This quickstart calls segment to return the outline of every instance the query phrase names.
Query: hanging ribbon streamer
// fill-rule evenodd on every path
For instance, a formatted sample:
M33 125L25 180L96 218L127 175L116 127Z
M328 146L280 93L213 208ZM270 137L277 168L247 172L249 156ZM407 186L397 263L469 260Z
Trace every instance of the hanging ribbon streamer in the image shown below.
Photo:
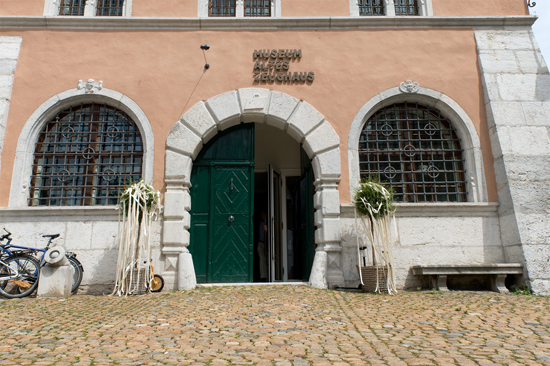
M115 286L113 293L122 296L141 293L140 289L144 288L150 283L152 274L149 263L150 259L150 237L152 222L158 219L160 196L160 191L155 191L152 186L141 181L126 188L120 196L118 209L120 210L119 219L118 244L118 255Z
M366 237L372 251L372 256L373 266L382 266L385 270L386 280L387 290L389 294L393 294L397 292L395 282L395 276L391 240L391 221L396 219L394 215L395 211L392 202L392 194L384 187L379 183L372 181L362 181L360 188L356 190L355 197L355 227L356 229L360 277L362 285L364 285L364 281L361 270L364 255L361 252L359 237ZM381 202L370 203L361 193L370 192L375 192L368 197L379 197ZM380 272L377 270L375 292L381 292L380 279ZM357 225L357 212L359 212L359 221L361 222L364 235L360 235Z

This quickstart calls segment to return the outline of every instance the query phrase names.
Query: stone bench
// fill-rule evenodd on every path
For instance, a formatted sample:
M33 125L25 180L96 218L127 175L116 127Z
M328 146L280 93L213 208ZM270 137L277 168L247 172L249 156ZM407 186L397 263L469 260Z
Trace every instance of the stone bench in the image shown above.
M491 275L491 289L496 292L503 293L509 292L505 286L505 279L508 274L523 274L523 265L518 263L498 263L496 264L482 264L460 265L421 265L412 267L413 275L418 276L426 275L430 276L430 282L433 288L442 291L449 291L447 287L447 276L452 275Z

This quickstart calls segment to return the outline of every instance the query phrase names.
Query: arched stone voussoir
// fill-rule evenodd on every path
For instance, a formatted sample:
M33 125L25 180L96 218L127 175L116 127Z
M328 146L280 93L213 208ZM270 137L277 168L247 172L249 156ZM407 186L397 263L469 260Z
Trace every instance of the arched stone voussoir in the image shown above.
M298 99L286 94L279 92L275 91L271 91L269 107L267 114L266 123L268 124L284 130L286 127L291 116L300 102Z
M240 106L242 113L242 122L255 122L260 123L264 122L268 110L271 91L267 89L257 88L246 88L237 90L239 98Z
M211 112L220 129L223 130L240 123L241 119L241 110L238 98L237 91L226 92L210 99L206 103L207 107Z
M201 137L204 143L211 139L217 132L217 126L216 122L208 110L204 102L201 101L195 105L181 117L180 122L182 123L192 130L199 136Z
M319 125L304 138L303 145L304 149L308 154L311 158L322 152L339 146L340 143L338 135L328 121L325 120Z
M298 106L290 118L288 122L288 133L298 141L301 142L304 137L317 126L324 121L324 116L308 103L302 101Z
M167 137L166 144L167 148L177 151L185 155L191 156L193 159L196 157L203 145L201 137L197 135L188 127L179 121L172 127Z

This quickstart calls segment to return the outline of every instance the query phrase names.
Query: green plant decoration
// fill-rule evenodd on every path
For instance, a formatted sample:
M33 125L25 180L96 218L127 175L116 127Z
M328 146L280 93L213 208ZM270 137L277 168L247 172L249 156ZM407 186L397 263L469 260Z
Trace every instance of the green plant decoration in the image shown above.
M390 215L395 212L395 206L393 202L393 189L386 189L374 176L361 179L359 187L355 189L353 203L358 213L363 216L371 216L377 220L382 217Z

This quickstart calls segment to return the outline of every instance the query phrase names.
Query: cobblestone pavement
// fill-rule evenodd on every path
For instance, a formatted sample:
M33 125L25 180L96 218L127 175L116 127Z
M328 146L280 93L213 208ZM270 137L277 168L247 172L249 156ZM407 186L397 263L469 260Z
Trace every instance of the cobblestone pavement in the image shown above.
M548 297L509 294L458 292L445 293L421 292L404 292L394 296L319 290L304 286L240 286L236 287L207 287L185 292L163 293L123 298L104 296L76 296L66 300L34 298L0 300L0 365L109 365L122 364L145 365L365 365L369 364L392 365L550 365L550 302Z

